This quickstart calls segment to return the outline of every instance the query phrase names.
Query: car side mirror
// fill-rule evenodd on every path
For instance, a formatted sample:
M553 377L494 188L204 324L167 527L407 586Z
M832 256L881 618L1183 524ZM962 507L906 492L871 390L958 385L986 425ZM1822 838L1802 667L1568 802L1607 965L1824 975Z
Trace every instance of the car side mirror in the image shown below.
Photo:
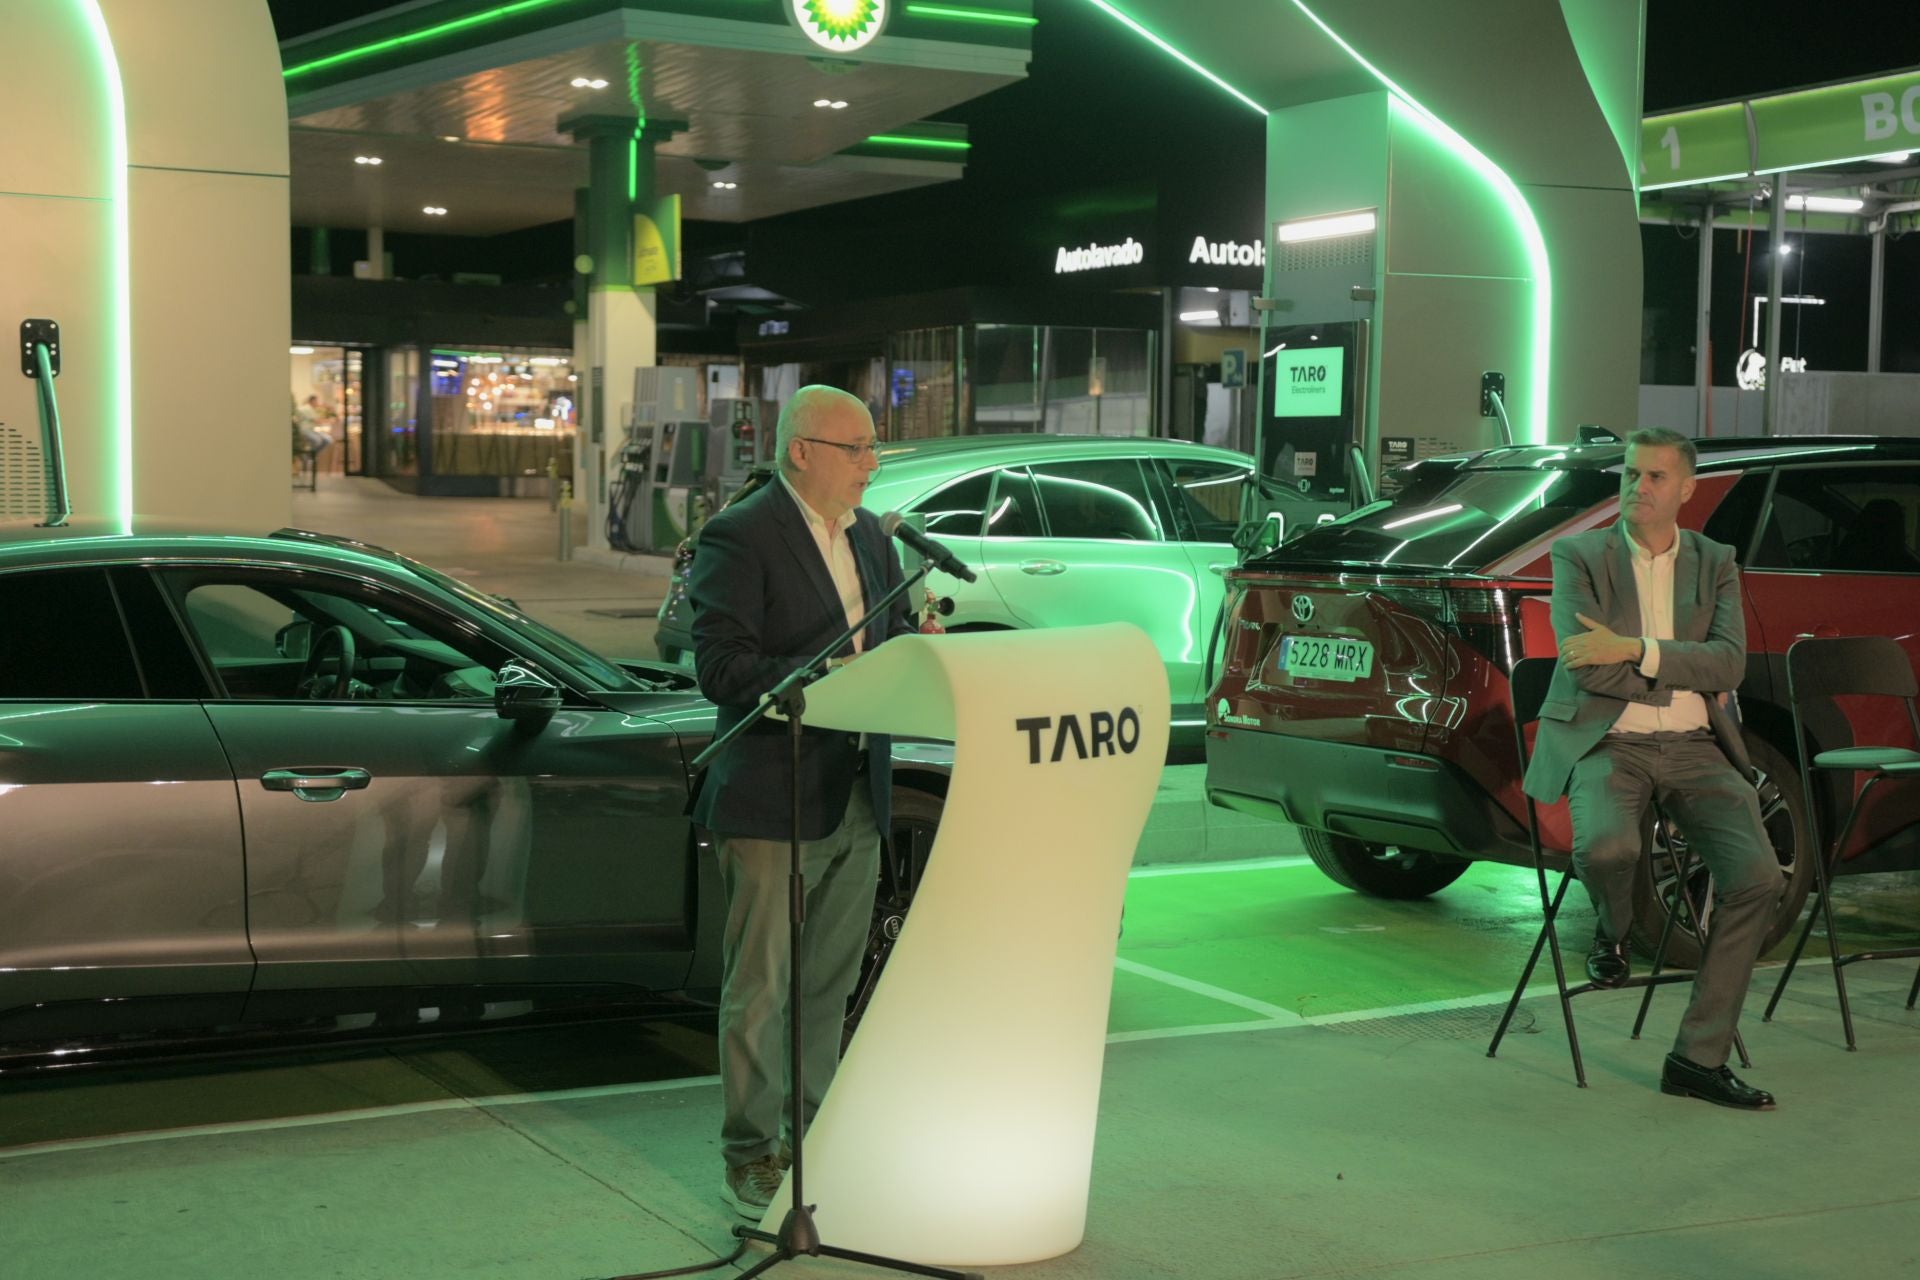
M537 729L545 725L563 706L562 690L540 672L521 662L508 662L497 672L494 690L494 705L499 718Z
M304 660L310 655L313 630L311 620L296 619L275 632L275 653L284 658Z

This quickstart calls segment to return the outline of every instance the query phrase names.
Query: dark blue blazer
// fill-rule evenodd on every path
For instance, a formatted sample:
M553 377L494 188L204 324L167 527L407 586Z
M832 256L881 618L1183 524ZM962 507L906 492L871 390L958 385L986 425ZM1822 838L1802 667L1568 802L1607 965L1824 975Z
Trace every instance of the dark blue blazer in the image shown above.
M716 733L724 732L750 712L764 694L846 629L847 619L832 579L793 494L777 479L716 515L700 532L689 583L697 675L702 693L717 705ZM694 802L694 819L719 835L787 840L792 828L788 725L763 717L711 763ZM858 734L807 726L803 734L800 764L800 839L823 839L843 820L856 771ZM903 578L898 558L873 513L859 508L849 534L868 606ZM890 816L890 738L875 734L867 737L868 777L877 824L884 835ZM866 630L865 649L915 629L904 599Z

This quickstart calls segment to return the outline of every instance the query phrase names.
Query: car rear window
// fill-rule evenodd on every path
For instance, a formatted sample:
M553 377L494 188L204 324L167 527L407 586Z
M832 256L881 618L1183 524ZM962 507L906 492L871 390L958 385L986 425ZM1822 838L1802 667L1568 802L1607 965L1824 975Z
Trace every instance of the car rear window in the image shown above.
M1315 527L1256 562L1281 566L1293 560L1334 561L1473 572L1518 550L1555 527L1618 494L1619 477L1611 471L1522 469L1462 471L1440 488L1363 507L1332 523Z

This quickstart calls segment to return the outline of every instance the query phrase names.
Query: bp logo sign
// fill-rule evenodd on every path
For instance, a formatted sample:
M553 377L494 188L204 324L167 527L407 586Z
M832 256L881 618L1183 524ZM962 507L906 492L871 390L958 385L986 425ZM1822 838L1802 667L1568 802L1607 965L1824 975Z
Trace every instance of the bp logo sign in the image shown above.
M889 0L790 0L790 10L795 22L811 41L824 49L838 53L853 52L865 47L880 34L888 15Z

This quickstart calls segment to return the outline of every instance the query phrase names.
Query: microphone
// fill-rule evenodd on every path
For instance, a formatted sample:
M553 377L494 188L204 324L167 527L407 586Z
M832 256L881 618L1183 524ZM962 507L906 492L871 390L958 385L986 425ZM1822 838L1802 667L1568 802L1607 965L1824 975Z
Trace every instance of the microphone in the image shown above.
M886 535L896 538L912 549L937 569L969 583L977 581L977 575L956 557L948 548L929 538L904 520L900 512L889 512L880 517L880 527Z

